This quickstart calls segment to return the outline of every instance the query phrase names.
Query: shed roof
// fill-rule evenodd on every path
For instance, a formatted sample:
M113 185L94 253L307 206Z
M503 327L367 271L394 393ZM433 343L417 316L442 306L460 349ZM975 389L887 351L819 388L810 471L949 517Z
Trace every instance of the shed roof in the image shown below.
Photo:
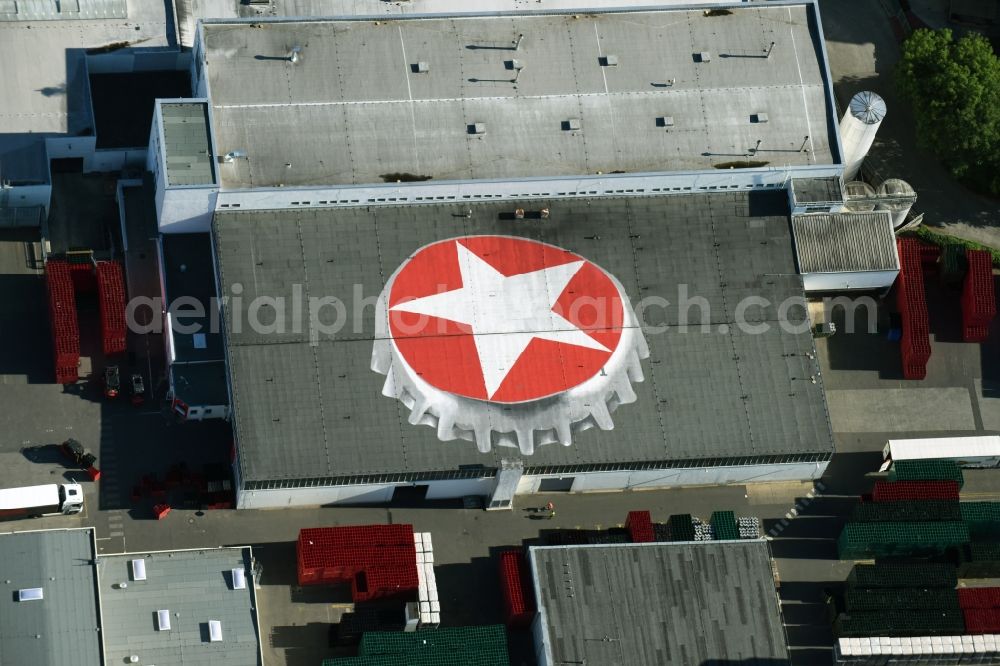
M106 556L100 557L101 595L105 626L105 644L107 664L118 664L131 655L138 655L143 663L161 666L252 666L261 662L256 607L250 548L221 548L217 549ZM130 562L133 558L145 562L146 581L135 581ZM212 620L221 621L222 641L210 642L207 623ZM232 569L243 568L246 578L246 589L233 589ZM157 630L157 614L159 610L169 610L170 630ZM128 583L125 590L118 586L122 582Z
M0 535L0 560L3 570L2 578L9 581L0 600L0 664L17 664L97 666L102 665L100 645L100 622L98 614L95 550L92 529L71 529L22 532ZM42 587L42 600L17 601L18 589Z
M796 251L800 273L812 273L860 272L867 271L899 271L899 261L896 242L890 213L885 210L865 213L821 214L809 214L793 216L792 223Z
M787 662L789 656L772 575L767 541L740 541L544 547L531 547L530 556L536 584L536 599L552 663L592 663L607 666L630 666L636 664L709 664L734 663L763 666Z
M446 180L564 176L619 172L685 171L711 168L742 160L756 147L754 160L783 165L834 164L836 137L818 19L813 4L734 7L728 15L708 16L700 9L501 14L496 16L394 17L387 19L290 20L253 22L211 21L204 24L205 54L217 148L222 153L240 149L248 155L219 169L224 188L378 183L419 178ZM485 131L470 130L480 122Z

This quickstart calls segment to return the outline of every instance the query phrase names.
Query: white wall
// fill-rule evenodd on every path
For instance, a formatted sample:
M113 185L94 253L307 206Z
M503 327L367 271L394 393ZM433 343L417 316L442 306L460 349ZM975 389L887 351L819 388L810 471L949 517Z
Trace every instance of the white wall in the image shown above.
M96 150L89 158L84 160L84 171L89 172L105 172L120 171L127 168L131 169L142 170L147 160L147 149L136 149L134 150Z
M4 201L6 205L12 208L35 206L43 206L47 212L50 204L51 196L51 184L37 184L35 185L17 185L3 191L0 195L0 200Z
M719 485L777 481L815 480L821 477L828 463L798 463L717 467L611 472L598 472L561 475L561 478L575 477L571 492L582 492L604 490L630 490L652 488L665 488L698 485ZM536 493L542 478L560 478L560 475L535 476L522 476L517 495Z
M281 508L295 506L312 506L336 503L386 503L390 501L395 485L360 485L350 486L263 490L243 490L238 492L238 509Z
M157 191L157 205L159 229L161 233L184 233L209 232L218 194L217 187L199 187L197 188L168 188Z
M312 188L292 187L245 190L222 190L218 200L220 208L273 209L339 206L356 206L360 204L437 203L448 201L547 200L556 197L587 197L620 195L635 196L784 188L790 177L819 177L840 175L840 166L800 166L787 169L772 168L710 171L683 173L632 174L547 179L543 178L512 181L427 181L416 183ZM219 165L220 179L225 182L227 169L238 168L238 161Z
M96 147L96 137L92 135L72 137L67 136L47 138L46 142L47 160L66 158L84 158L85 162L84 169L86 170L86 161L92 157Z
M821 292L829 292L853 290L886 290L890 288L897 278L899 271L880 271L829 273L802 273L804 289L806 293Z

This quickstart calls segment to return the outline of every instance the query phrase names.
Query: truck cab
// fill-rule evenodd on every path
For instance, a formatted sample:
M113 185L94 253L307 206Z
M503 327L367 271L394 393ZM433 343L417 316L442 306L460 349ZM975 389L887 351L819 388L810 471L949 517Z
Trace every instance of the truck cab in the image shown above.
M84 501L82 487L80 484L62 484L59 488L59 492L63 515L70 515L82 512Z

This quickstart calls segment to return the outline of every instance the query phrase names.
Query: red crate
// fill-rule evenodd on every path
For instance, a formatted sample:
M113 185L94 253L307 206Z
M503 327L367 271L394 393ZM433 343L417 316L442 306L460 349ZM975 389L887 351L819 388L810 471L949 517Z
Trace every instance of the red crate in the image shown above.
M504 617L507 625L513 628L525 628L529 626L536 612L535 601L532 593L531 582L527 564L522 550L508 550L500 553L499 563L502 592Z
M876 502L910 501L919 500L959 500L959 485L957 481L876 481L871 497Z
M416 555L412 525L397 525L350 526L301 529L297 546L298 581L300 585L351 583L355 602L381 598L399 598L412 596L418 586Z
M962 609L971 609L1000 608L1000 588L994 587L987 587L985 588L958 588L958 594L959 604Z
M154 515L157 520L162 520L169 514L172 509L168 504L156 504L153 508Z
M963 342L982 343L988 341L990 329L989 326L963 326Z
M645 543L654 541L655 537L651 516L649 511L630 511L627 516L625 527L629 534L631 541L635 543Z
M904 238L896 240L900 258L900 273L895 287L897 307L902 316L903 334L900 347L902 359L904 379L923 379L926 374L926 366L931 354L929 338L929 325L923 279L920 243L913 239Z
M122 353L126 350L126 320L125 316L126 302L124 274L122 264L117 261L97 262L96 268L101 318L102 340L103 350L106 355Z
M963 610L967 634L991 634L1000 633L1000 609L994 608L969 608Z
M46 285L49 303L49 312L52 335L53 352L56 378L56 382L63 384L73 383L78 380L79 348L79 332L78 328L76 302L71 269L66 262L59 260L52 260L46 263Z

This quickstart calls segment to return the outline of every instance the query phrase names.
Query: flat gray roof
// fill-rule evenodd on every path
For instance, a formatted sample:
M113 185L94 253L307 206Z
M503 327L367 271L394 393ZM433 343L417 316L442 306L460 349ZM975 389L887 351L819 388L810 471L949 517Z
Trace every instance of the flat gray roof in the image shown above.
M168 304L183 299L195 299L201 306L204 316L200 317L186 315L176 318L171 337L176 360L183 362L218 361L224 359L222 336L218 331L211 331L212 309L216 293L213 264L211 235L207 233L187 233L183 234L162 234L163 273L165 277ZM177 324L183 326L199 324L201 333L179 331ZM177 313L193 311L192 307L177 308Z
M899 261L895 235L889 211L876 211L866 213L812 214L794 216L792 222L797 257L800 271L806 273L860 272L865 271L899 271Z
M251 666L260 663L258 629L249 548L221 548L202 550L104 556L100 557L101 593L105 630L106 664L120 664L131 655L139 655L141 663L162 666ZM244 568L247 587L241 590L233 590L231 571L235 568ZM222 641L210 643L207 622L218 619L222 626ZM130 563L135 558L145 562L146 581L135 581ZM157 614L158 610L169 610L170 630L157 630ZM116 584L127 581L127 589L120 589Z
M796 273L784 190L656 197L575 199L549 201L550 219L542 221L513 220L514 208L538 209L543 204L485 203L255 211L217 211L213 223L222 291L230 295L239 283L245 304L260 296L293 298L295 284L304 285L303 296L334 296L344 301L347 314L359 307L358 323L309 345L307 323L296 333L290 307L285 308L284 333L257 335L244 320L234 333L232 309L226 309L226 343L242 480L255 481L452 470L463 464L497 467L500 459L522 459L516 448L498 447L483 455L468 441L440 442L433 428L408 424L406 409L381 393L385 377L371 370L375 309L356 300L355 293L374 300L397 267L418 248L443 239L480 233L525 236L576 252L616 276L634 304L646 296L659 296L676 305L680 288L707 301L710 332L700 332L700 308L689 309L690 326L679 326L679 308L648 308L646 324L671 326L665 334L647 334L651 355L643 364L645 382L633 384L638 400L616 411L614 431L588 430L575 435L573 446L542 446L524 460L526 466L618 464L651 461L699 461L712 466L759 456L829 455L834 446L811 333L792 333L775 324L762 334L747 334L734 325L736 305L750 294L771 299L772 307L748 309L747 321L776 322L778 302L803 295L801 277Z
M746 541L638 544L598 546L536 547L529 550L536 583L536 597L555 664L600 664L604 666L631 666L637 664L731 664L769 666L789 660L766 541Z
M102 666L101 656L94 541L92 529L68 529L0 534L0 560L3 572L0 578L8 580L0 600L0 664ZM44 591L42 600L17 601L18 590L39 587Z
M708 17L701 9L437 17L205 23L206 64L217 149L222 153L242 149L248 156L219 168L224 188L380 183L416 177L445 180L568 176L620 172L688 171L741 162L757 147L753 160L777 165L828 164L838 161L818 19L811 4L734 7L729 15ZM293 64L290 49L302 48ZM482 134L470 128L480 122Z
M215 182L215 168L208 127L207 103L161 103L167 183L171 186L188 185L209 185Z

